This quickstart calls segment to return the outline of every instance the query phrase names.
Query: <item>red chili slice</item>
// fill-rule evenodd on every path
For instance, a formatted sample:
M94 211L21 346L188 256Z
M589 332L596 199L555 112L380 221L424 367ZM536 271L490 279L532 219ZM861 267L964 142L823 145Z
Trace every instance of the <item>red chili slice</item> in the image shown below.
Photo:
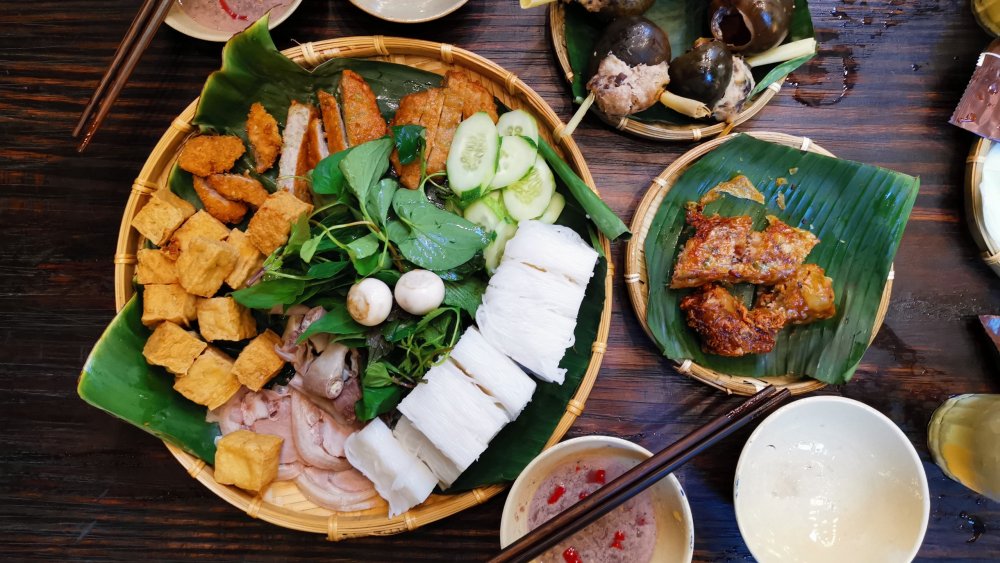
M248 16L240 14L232 9L229 5L226 0L219 0L219 4L222 10L230 17L235 20L245 21L248 20Z

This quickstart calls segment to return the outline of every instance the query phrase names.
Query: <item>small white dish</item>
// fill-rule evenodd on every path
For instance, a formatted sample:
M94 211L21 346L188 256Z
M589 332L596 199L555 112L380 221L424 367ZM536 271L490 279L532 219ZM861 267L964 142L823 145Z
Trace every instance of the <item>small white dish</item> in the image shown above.
M761 563L804 561L813 562L887 563L912 561L921 546L928 523L930 503L926 476L921 461L909 440L891 420L865 404L841 397L825 396L802 399L778 409L760 424L744 446L737 466L734 487L735 512L740 531L752 555Z
M441 18L453 12L468 2L467 0L352 0L351 3L368 14L387 21L399 23L421 23Z
M651 452L640 446L619 438L603 436L584 436L565 441L543 452L528 465L514 482L507 497L502 514L500 533L501 546L506 547L528 532L528 507L538 487L559 465L576 456L596 454L617 457L635 465L652 456ZM693 558L694 537L693 520L686 495L676 477L669 475L647 490L653 494L653 507L657 523L657 539L652 558L654 562L689 563Z
M236 32L221 31L201 24L193 19L180 7L179 3L175 1L165 19L165 23L180 33L199 39L216 42L227 42ZM301 4L303 0L291 0L289 8L281 16L271 19L268 28L273 29L286 20ZM247 21L247 27L254 22Z

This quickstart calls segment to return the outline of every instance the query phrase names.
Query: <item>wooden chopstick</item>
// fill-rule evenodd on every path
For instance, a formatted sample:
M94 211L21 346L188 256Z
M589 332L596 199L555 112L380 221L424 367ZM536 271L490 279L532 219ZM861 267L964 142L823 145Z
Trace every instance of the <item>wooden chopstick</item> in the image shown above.
M81 152L87 147L117 98L170 9L175 0L145 0L119 46L111 63L85 108L73 132L73 138L79 137L96 107L97 112L79 143L76 151Z
M702 426L633 468L524 536L500 552L491 562L527 561L535 557L648 488L695 456L786 400L791 394L788 389L777 389L769 385L734 409Z

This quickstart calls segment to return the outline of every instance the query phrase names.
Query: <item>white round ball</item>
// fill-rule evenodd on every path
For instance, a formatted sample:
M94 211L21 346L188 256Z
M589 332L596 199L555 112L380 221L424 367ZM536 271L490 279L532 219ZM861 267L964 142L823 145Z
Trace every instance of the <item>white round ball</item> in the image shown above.
M403 310L414 315L424 315L440 306L443 301L445 293L445 285L439 276L428 270L416 269L402 275L395 285L394 294L396 301Z
M351 287L347 297L347 304L348 312L355 321L365 326L375 326L383 322L388 316L392 308L393 299L391 290L383 281L373 278L365 278Z

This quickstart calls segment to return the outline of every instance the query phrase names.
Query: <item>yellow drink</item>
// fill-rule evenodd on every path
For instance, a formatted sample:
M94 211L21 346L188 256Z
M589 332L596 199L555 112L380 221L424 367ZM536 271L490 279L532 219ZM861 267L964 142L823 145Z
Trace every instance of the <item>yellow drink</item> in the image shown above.
M934 413L929 425L928 445L935 462L948 476L975 491L1000 502L1000 395L986 394L967 394L953 397L940 406Z

